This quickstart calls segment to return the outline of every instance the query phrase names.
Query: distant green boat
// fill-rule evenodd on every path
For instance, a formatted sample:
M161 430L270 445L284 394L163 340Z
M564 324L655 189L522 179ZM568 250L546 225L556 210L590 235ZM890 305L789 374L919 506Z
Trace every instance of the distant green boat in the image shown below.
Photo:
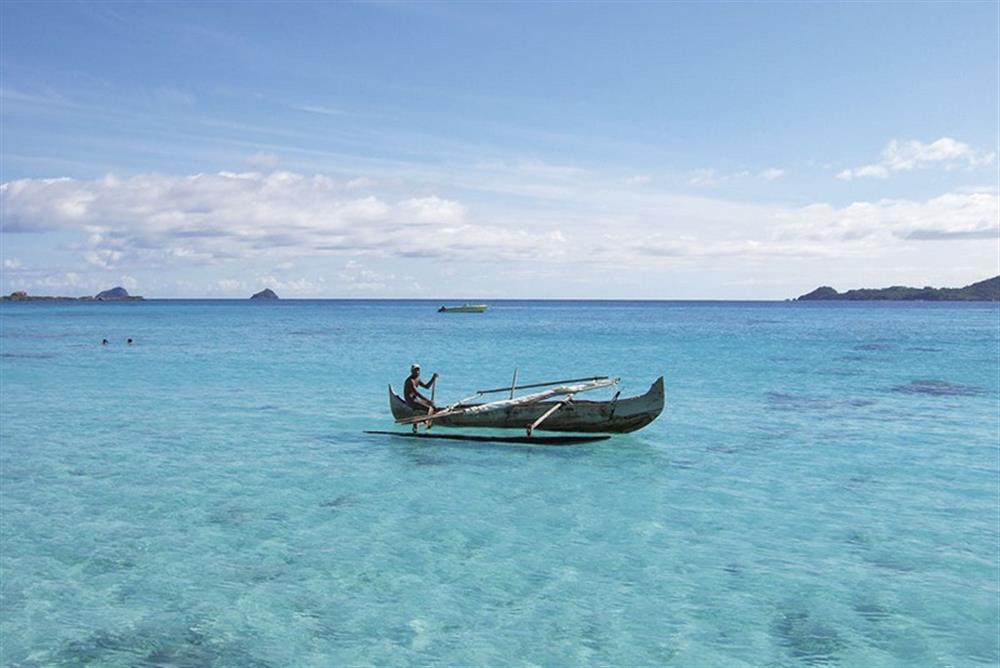
M482 313L486 311L489 306L485 304L466 304L459 306L441 306L438 310L439 313Z

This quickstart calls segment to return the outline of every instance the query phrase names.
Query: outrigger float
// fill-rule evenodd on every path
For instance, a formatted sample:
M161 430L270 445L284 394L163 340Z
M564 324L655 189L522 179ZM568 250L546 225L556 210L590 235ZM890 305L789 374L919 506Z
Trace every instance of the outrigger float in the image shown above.
M607 434L627 433L643 428L659 416L664 407L664 382L662 376L653 383L645 394L621 399L619 389L609 401L576 400L576 394L617 386L621 379L602 376L518 385L516 372L509 387L479 390L474 394L433 413L426 413L409 405L389 386L390 409L397 424L411 426L412 433L390 432L368 432L420 438L439 438L477 441L565 445L607 439ZM525 436L513 437L474 435L417 433L421 425L429 429L434 425L452 428L525 429ZM509 391L509 398L488 402L477 402L483 395ZM534 435L536 431L573 432L586 435L543 437ZM515 390L543 388L547 389L516 397Z

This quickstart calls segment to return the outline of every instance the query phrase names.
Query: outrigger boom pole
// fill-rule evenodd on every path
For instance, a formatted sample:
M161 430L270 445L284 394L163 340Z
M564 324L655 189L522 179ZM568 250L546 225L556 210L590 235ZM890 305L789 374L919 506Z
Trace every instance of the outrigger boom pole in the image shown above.
M562 380L524 385L515 385L499 388L481 390L477 390L477 394L483 394L512 391L518 389L524 389L541 387L588 381L607 380L609 376L596 376L590 377Z
M466 406L461 405L464 401L450 406L444 410L424 415L414 415L396 418L397 424L413 424L423 422L429 422L454 415L464 414L483 413L511 407L516 405L536 403L558 395L572 396L578 393L597 389L617 384L620 379L607 377L596 377L585 379L578 379L584 383L575 385L571 384L522 396L516 399L502 400ZM554 383L545 383L540 385L551 385L561 383L568 383L573 381L558 381Z

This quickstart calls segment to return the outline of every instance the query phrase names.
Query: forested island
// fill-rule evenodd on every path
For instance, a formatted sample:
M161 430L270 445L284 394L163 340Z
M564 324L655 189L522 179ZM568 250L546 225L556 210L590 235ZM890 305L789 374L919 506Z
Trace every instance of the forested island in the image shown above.
M97 295L77 297L30 295L23 291L16 291L10 294L2 297L2 301L34 302L32 301L138 301L143 300L142 296L131 295L123 288L119 286L114 288L100 292Z
M869 301L876 300L919 301L1000 301L1000 275L960 288L946 288L893 286L879 289L855 289L841 293L831 287L823 286L797 298L798 301L835 300Z

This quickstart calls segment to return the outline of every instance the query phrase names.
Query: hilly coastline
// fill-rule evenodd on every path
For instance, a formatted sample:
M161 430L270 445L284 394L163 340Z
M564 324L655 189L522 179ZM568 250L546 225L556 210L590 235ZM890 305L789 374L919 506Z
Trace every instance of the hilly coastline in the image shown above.
M798 301L846 300L859 301L882 301L886 300L905 301L1000 301L1000 275L960 288L946 288L893 286L879 289L855 289L841 293L829 286L823 286L797 298Z
M139 301L143 300L143 296L130 295L125 288L118 286L101 292L93 296L72 297L60 296L30 295L25 291L16 291L8 295L1 297L2 301L28 302L41 301Z

